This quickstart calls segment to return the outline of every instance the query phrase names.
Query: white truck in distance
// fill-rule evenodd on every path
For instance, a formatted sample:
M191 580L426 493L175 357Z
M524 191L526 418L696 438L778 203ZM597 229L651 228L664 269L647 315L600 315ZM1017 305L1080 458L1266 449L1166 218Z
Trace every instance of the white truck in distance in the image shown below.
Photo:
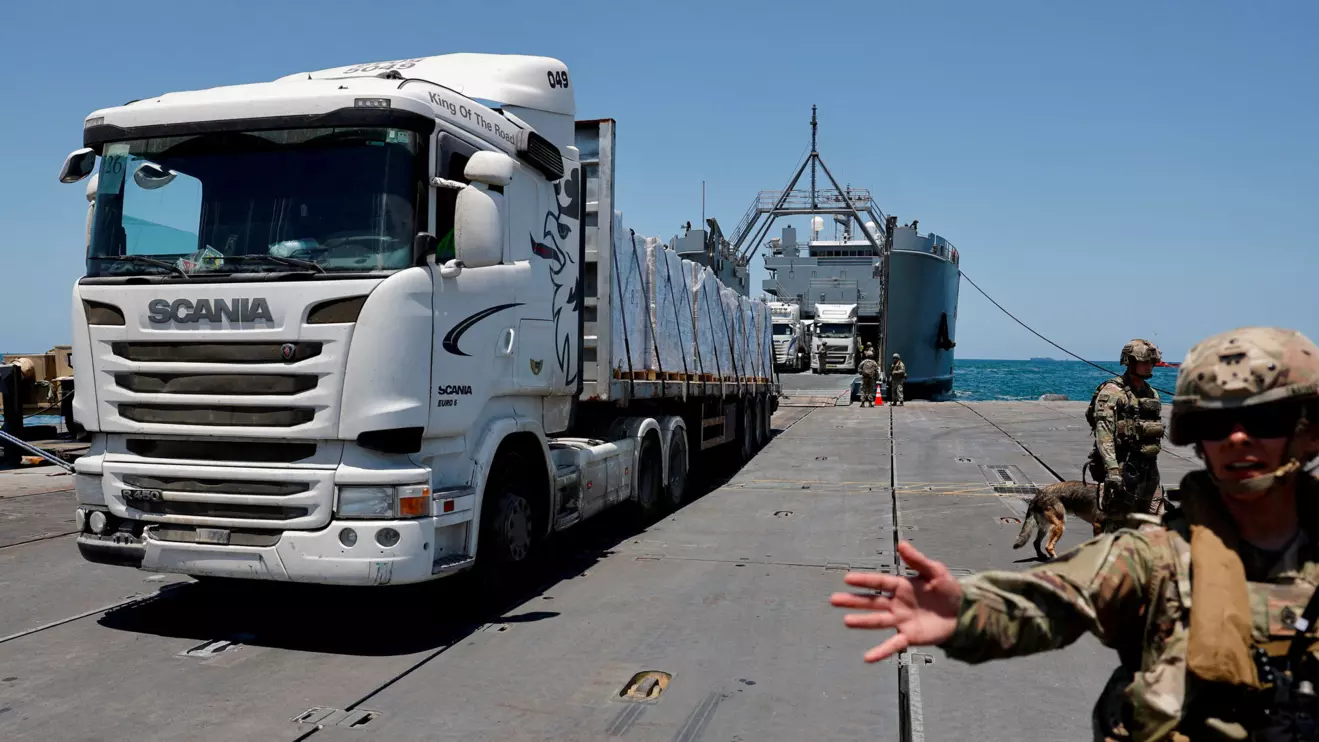
M809 366L810 340L800 314L800 305L794 302L769 302L773 328L774 362L779 369L795 372L805 371Z
M816 304L816 315L813 329L815 337L825 348L825 368L819 368L818 352L813 355L812 364L818 373L839 372L854 372L858 364L859 341L856 304Z
M542 538L627 501L649 518L684 501L690 464L705 450L727 444L744 459L767 441L775 397L768 309L719 285L710 271L624 229L614 206L614 121L577 121L569 74L562 62L544 57L455 54L302 72L271 82L161 95L94 112L84 122L84 147L67 157L60 178L69 184L91 176L87 272L73 290L75 419L91 433L90 451L76 463L78 547L87 560L190 575L361 585L421 582L482 565L523 562Z

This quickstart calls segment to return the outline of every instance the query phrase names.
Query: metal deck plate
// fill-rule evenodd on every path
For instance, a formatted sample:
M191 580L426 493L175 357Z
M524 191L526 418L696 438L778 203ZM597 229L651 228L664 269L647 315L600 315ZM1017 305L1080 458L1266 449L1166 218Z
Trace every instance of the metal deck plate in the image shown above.
M726 475L727 483L641 532L610 516L573 529L523 577L480 605L449 584L414 590L321 590L279 585L256 591L202 587L180 578L84 563L62 530L73 506L67 491L6 499L5 492L33 492L31 481L0 477L0 579L0 736L7 740L94 739L412 740L483 739L757 740L776 741L897 739L904 716L912 739L1042 740L1088 738L1090 709L1117 656L1089 638L1048 656L968 667L931 648L907 653L902 661L865 665L859 655L888 633L848 631L826 600L849 568L893 569L894 532L944 561L957 573L1030 567L1033 549L1012 550L1027 496L995 493L995 488L1040 486L1077 473L1092 443L1078 403L913 403L900 408L781 408L774 420L779 435L751 463ZM1173 448L1160 458L1166 482L1195 465L1189 452ZM668 676L659 694L627 697L625 687L650 671ZM1090 528L1070 518L1060 551L1084 540ZM795 378L799 390L828 379L844 391L850 376ZM1005 466L1012 483L989 481L981 466ZM159 598L140 599L179 581Z

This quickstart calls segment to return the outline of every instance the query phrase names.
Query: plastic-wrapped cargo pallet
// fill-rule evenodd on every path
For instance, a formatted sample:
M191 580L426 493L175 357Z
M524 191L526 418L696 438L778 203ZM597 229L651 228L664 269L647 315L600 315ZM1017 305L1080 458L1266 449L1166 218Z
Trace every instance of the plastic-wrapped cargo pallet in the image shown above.
M658 355L650 358L650 370L689 379L699 372L694 351L695 331L691 292L688 287L688 278L698 266L682 258L656 238L647 238L646 243L646 254L648 270L649 309Z
M728 329L728 340L732 355L732 368L726 372L730 381L737 381L747 376L747 362L746 355L740 344L739 329L741 315L739 299L744 298L732 289L721 284L720 289L723 311L723 320Z
M763 371L763 375L768 381L773 375L773 353L772 318L771 311L767 303L761 301L756 303L759 309L759 317L758 328L759 354Z
M653 354L648 303L645 242L643 238L635 238L623 225L621 211L613 214L613 242L611 256L614 276L611 282L612 369L617 378L646 372L650 367L650 358Z
M731 373L730 341L721 292L721 285L713 271L707 267L694 265L695 270L691 282L691 290L696 328L696 344L701 364L701 371L710 381L721 381Z
M741 334L739 349L746 359L744 366L744 376L750 377L754 381L763 376L758 349L758 344L755 340L755 308L756 302L744 296L739 296L739 314Z

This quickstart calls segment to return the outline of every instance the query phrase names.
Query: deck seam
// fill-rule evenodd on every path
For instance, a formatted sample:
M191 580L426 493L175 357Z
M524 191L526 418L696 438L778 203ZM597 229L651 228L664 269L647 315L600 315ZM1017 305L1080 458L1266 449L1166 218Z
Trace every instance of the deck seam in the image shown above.
M976 410L963 402L955 401L955 403L963 407L979 417L1011 440L1036 461L1046 470L1060 482L1066 481L1066 479L1060 475L1041 458L1015 437L1004 429Z

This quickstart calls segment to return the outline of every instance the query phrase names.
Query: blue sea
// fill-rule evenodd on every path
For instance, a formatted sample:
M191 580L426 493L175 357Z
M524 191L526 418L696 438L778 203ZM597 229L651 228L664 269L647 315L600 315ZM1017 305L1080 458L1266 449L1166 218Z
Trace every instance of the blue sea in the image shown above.
M953 398L960 401L1003 400L1007 401L1034 400L1045 394L1063 394L1070 400L1088 402L1098 384L1113 376L1079 361L1067 360L991 360L957 359L954 366ZM1155 368L1153 378L1149 381L1154 387L1170 392L1174 389L1178 368ZM1115 362L1096 361L1099 365L1119 373L1123 368ZM1165 402L1170 402L1170 394L1161 394Z
M953 398L960 401L981 401L996 400L1007 401L1036 400L1043 394L1063 394L1070 400L1088 402L1098 384L1112 376L1079 361L1065 360L992 360L956 359L954 371ZM1155 368L1152 386L1171 392L1175 385L1177 368ZM44 415L27 420L28 425L45 424L62 425L62 417ZM1116 362L1095 362L1116 372L1122 369ZM1170 395L1163 395L1167 403Z

